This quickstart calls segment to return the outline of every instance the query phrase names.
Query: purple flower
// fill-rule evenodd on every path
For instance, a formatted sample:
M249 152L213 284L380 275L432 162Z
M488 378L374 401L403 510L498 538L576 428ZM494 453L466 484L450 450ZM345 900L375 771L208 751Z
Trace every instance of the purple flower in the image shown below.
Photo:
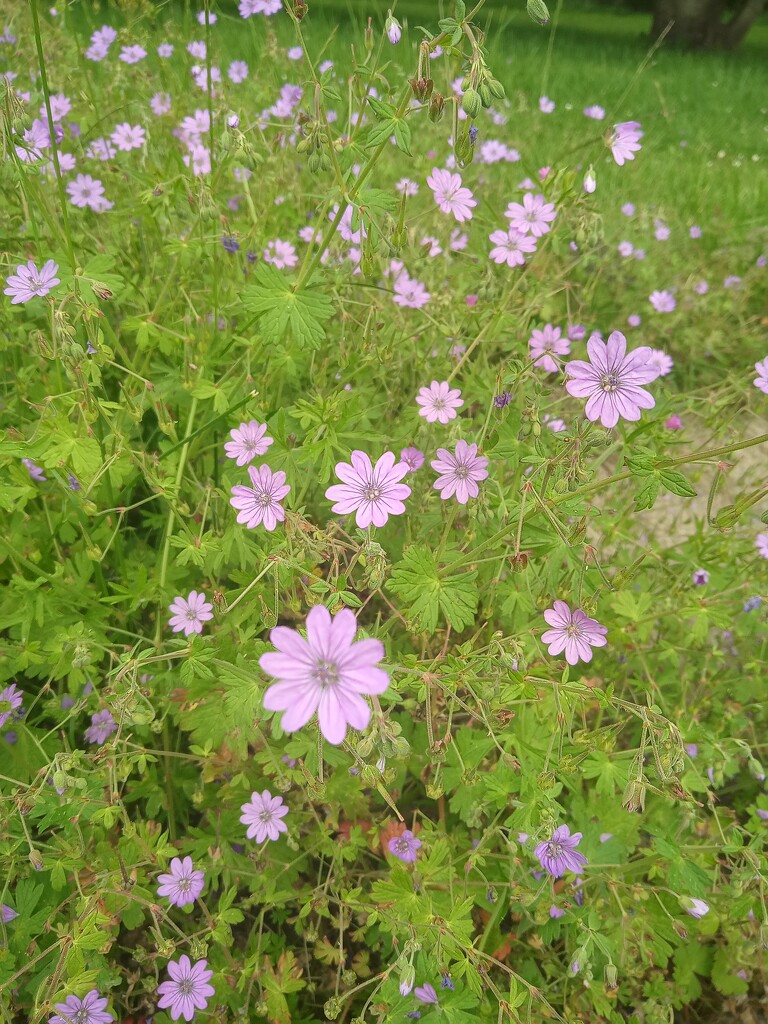
M118 150L127 152L142 147L146 143L145 133L143 127L139 125L132 125L126 121L117 125L110 137L111 141Z
M632 327L636 327L640 326L641 322L641 318L639 314L630 314L627 319L628 325Z
M442 978L441 983L441 988L446 989L453 991L456 989L449 975L445 974Z
M764 601L760 595L754 595L745 602L743 606L743 612L749 612L759 609Z
M103 744L111 734L117 730L117 723L108 708L101 711L93 714L91 720L91 725L85 730L85 739L92 744Z
M498 409L505 408L511 401L513 396L504 389L501 394L494 396L493 403L494 401L494 407Z
M614 132L610 141L610 146L612 154L616 163L621 166L628 160L634 160L636 154L641 148L639 140L644 136L639 122L631 121L615 125Z
M710 576L709 572L703 569L698 569L693 574L693 583L698 586L704 586L709 582Z
M551 838L538 844L533 852L547 873L556 878L562 877L568 870L579 874L588 861L576 848L582 838L582 833L578 832L571 835L569 826L563 825L556 828Z
M664 423L665 428L671 430L676 430L683 429L683 423L679 415L673 414Z
M605 109L598 105L592 105L583 109L583 112L586 117L596 120L603 120L605 116Z
M730 288L737 287L741 283L742 279L740 276L734 275L728 275L724 280L723 284L725 288Z
M0 917L3 923L7 924L13 921L13 920L20 915L15 910L6 904L0 904Z
M539 108L542 113L548 114L553 112L555 108L555 102L546 96L541 96L539 99Z
M11 296L11 304L25 303L36 297L42 297L48 294L61 281L56 275L58 271L58 264L49 258L39 271L33 261L29 260L26 265L22 264L17 266L15 275L10 275L6 280L7 286L4 290L4 294Z
M551 203L547 203L543 195L527 192L523 198L523 203L509 202L505 215L510 221L510 227L524 235L530 234L536 238L543 236L551 230L551 226L557 215L555 205Z
M422 847L422 842L416 838L411 830L405 829L401 835L390 838L388 842L388 851L399 859L407 863L416 862L418 855L418 850Z
M764 558L768 559L768 533L761 533L757 535L755 542L759 554Z
M287 831L287 826L282 820L289 812L289 807L284 804L282 797L278 796L273 797L268 789L261 793L253 792L250 801L240 806L241 812L240 821L248 826L246 834L249 839L254 839L260 844L266 839L274 841L278 840L280 833Z
M173 614L169 622L173 632L184 632L186 637L194 633L202 633L204 622L213 618L213 605L207 602L204 593L192 590L186 599L181 596L177 596L168 608Z
M157 47L157 51L159 58L166 59L171 57L174 49L173 44L167 43L162 43Z
M768 356L765 359L754 364L758 376L753 382L754 386L768 395Z
M579 360L569 362L566 367L568 378L566 389L571 396L588 399L584 413L590 421L599 420L605 428L615 427L620 417L634 422L640 418L641 410L653 408L655 404L653 396L639 385L654 381L658 375L657 368L648 363L652 350L646 346L638 348L626 355L626 337L618 330L609 335L607 344L593 336L586 344L590 362Z
M613 833L600 833L599 840L602 844L608 841L613 837Z
M630 203L625 203L621 208L622 214L628 217L632 217L636 212L636 208L634 204Z
M175 1021L182 1015L186 1021L191 1021L197 1009L206 1010L209 998L215 994L215 990L209 983L213 970L206 970L208 960L200 960L193 965L187 955L182 955L178 962L168 962L168 974L170 979L160 984L157 990L161 997L158 1003L158 1008L165 1009L170 1008L170 1017Z
M398 21L394 18L390 11L385 23L385 28L389 41L392 45L396 45L400 41L402 33L401 27Z
M458 440L454 454L444 448L438 448L436 453L438 458L430 463L432 467L439 475L433 486L439 491L442 500L448 500L454 493L459 504L466 504L470 497L477 497L479 493L478 482L487 478L488 472L486 468L489 461L486 457L477 455L477 444L469 444L464 440Z
M366 729L370 719L370 709L361 694L382 694L389 685L389 675L377 666L385 654L383 645L377 639L365 639L354 642L357 625L353 612L345 607L332 618L325 606L317 605L308 613L306 640L296 630L279 626L272 629L269 638L278 651L263 654L259 661L261 669L278 680L264 694L264 707L271 711L284 711L281 726L284 731L293 732L303 727L317 710L321 734L332 744L342 743L349 725L358 730Z
M423 465L425 456L420 450L412 446L401 449L400 457L402 462L408 466L409 472L415 472Z
M98 179L93 179L91 175L78 174L74 180L68 183L66 189L73 205L79 208L89 207L98 213L110 208L113 204L105 198L103 183Z
M187 856L182 860L177 857L173 858L170 865L170 873L158 875L159 886L157 892L158 896L167 897L172 905L181 907L194 902L200 895L204 887L204 872L200 870L195 870L191 857Z
M233 254L239 250L240 246L239 242L231 236L223 236L221 240L224 248L228 253Z
M548 652L551 656L556 656L565 651L566 662L571 665L576 665L579 660L589 662L592 658L592 647L604 647L607 643L606 637L607 628L588 616L580 608L572 611L566 603L556 599L552 608L544 611L544 618L552 628L542 634L542 642L549 645Z
M550 373L558 371L558 364L552 356L560 356L570 354L570 344L567 338L562 337L560 328L547 323L542 329L534 329L528 342L530 355L534 365L541 368Z
M139 45L130 45L122 48L118 58L125 63L130 64L134 64L139 62L147 56L147 52Z
M649 300L654 309L658 312L663 313L672 312L676 307L676 300L672 292L668 290L656 290L649 296Z
M410 278L404 270L398 276L394 284L393 302L405 308L421 308L429 302L431 295L418 280Z
M105 1009L109 1000L105 997L101 997L97 989L91 989L82 999L74 995L68 996L64 1003L55 1004L56 1015L50 1018L48 1024L110 1024L115 1018Z
M710 909L708 904L703 900L695 898L685 897L680 897L680 905L693 917L700 919L706 915Z
M414 988L414 996L421 1002L427 1004L438 1004L438 999L437 994L434 988L431 984L427 983L422 986Z
M655 349L651 349L651 353L648 362L648 366L655 366L658 372L658 376L664 376L669 374L672 370L674 363L671 357L662 350Z
M559 919L565 915L565 910L562 909L553 904L550 906L549 915L551 919Z
M404 462L397 462L394 453L388 451L381 456L374 467L369 456L364 452L356 450L351 453L351 463L339 462L335 468L335 473L343 483L330 486L325 493L326 498L334 502L331 511L343 515L356 511L356 525L362 529L372 524L378 527L384 526L390 515L402 515L406 509L403 502L411 493L411 488L399 482L410 470Z
M625 258L631 257L633 255L634 247L632 243L628 241L621 241L618 246L618 251L621 256Z
M237 521L250 529L262 524L268 532L274 531L278 522L285 521L285 511L280 503L291 489L285 482L286 476L283 471L273 472L266 464L257 468L249 465L248 471L253 487L238 485L232 486L230 504L238 510Z
M444 425L456 417L456 409L462 406L464 402L459 389L451 389L448 382L432 381L431 385L420 389L416 401L420 406L419 415L425 418L430 423L437 421Z
M16 710L23 706L23 695L18 689L15 683L13 683L3 689L0 693L0 727L1 729Z
M27 470L31 478L39 482L43 482L47 481L42 468L37 465L30 459L21 459L22 463Z
M702 230L700 226L696 225L692 225L689 230L689 234L692 239L697 239L702 237Z
M768 820L768 810L759 808L757 808L756 811L758 817L762 820Z
M247 423L241 423L239 428L235 428L230 431L231 441L227 442L224 447L228 458L235 459L238 466L247 465L257 457L263 455L273 443L273 439L266 434L267 424L259 424L256 420L252 420Z

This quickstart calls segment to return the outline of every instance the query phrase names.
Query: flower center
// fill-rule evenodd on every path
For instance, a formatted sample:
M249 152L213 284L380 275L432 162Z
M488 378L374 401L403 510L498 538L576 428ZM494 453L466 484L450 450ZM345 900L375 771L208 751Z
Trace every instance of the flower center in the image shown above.
M195 610L191 608L187 610L186 615L188 621L197 621L197 614Z
M469 474L469 470L467 466L463 464L458 464L455 469L454 474L456 478L463 480L468 478Z
M433 398L433 408L436 410L441 410L445 409L446 405L446 400L440 397L436 397L438 398Z
M572 638L581 636L581 631L578 625L571 621L565 629L566 635Z
M89 1012L86 1007L81 1007L73 1016L73 1021L77 1024L88 1024Z
M265 509L271 505L272 501L270 494L266 491L262 491L259 493L257 493L256 501L258 505Z
M563 852L563 848L560 843L554 842L550 842L547 848L547 852L550 857L554 859L557 859L561 857Z
M187 978L178 983L178 994L181 996L189 996L192 992L192 983L191 979Z
M383 492L381 487L374 484L369 484L364 491L364 497L367 502L377 502L381 497Z
M407 840L403 838L398 838L395 843L395 847L399 853L405 853L409 852L409 845Z
M272 812L269 810L263 810L258 816L260 821L264 823L268 823L272 820L273 816Z
M618 374L614 372L609 372L601 376L601 386L604 391L610 393L615 392L618 388L620 383Z
M331 686L339 682L339 672L336 663L325 661L319 661L316 666L314 675L316 681L323 687Z

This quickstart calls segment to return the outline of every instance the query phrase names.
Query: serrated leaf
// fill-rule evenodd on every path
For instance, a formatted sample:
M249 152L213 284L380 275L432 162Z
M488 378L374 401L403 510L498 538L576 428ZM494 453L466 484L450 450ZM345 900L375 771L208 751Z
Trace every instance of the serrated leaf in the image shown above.
M396 115L396 109L397 108L370 95L368 97L368 103L378 119L393 119Z
M442 569L438 568L434 555L427 547L417 545L406 549L403 559L395 565L387 587L404 601L406 615L412 619L417 630L433 633L441 615L454 631L462 631L474 622L478 598L477 591L473 583L477 573L473 571L450 574L450 565Z
M659 478L655 475L651 473L644 476L635 496L635 511L652 508L658 496L660 487Z
M679 496L694 497L697 493L683 474L677 471L661 469L659 473L662 483L667 490Z
M411 133L410 125L403 119L397 119L394 123L394 132L397 148L408 155L411 155L410 149Z
M279 341L288 330L300 347L318 348L325 337L324 323L333 315L333 305L328 297L314 289L304 287L294 292L289 283L277 269L267 264L262 264L255 273L253 285L246 290L243 301L246 309L256 314L261 320L263 330L271 336L270 340Z

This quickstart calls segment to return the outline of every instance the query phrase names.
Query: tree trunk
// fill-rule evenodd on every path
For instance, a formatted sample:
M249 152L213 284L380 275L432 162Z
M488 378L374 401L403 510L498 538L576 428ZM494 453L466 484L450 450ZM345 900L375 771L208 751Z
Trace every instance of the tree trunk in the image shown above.
M747 0L729 22L723 22L724 0L657 0L651 32L653 39L657 38L669 23L674 22L667 38L694 48L736 48L742 41L751 25L765 7L767 0Z

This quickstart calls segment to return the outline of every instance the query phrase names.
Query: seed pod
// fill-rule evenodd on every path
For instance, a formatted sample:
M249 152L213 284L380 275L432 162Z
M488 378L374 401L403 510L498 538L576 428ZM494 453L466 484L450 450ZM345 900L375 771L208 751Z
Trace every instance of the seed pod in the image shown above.
M443 95L439 93L434 93L431 99L429 109L429 118L432 123L438 123L443 116L445 103Z
M487 80L488 86L493 96L498 99L504 99L506 95L504 87L497 79L492 77Z
M470 88L466 90L462 99L462 108L465 114L471 118L475 118L480 114L482 107L482 101L480 95L474 89Z
M549 22L550 18L549 10L543 0L527 0L526 6L527 12L533 21L542 26Z
M490 88L486 82L482 82L479 86L478 90L481 101L483 107L487 108L491 105L493 97Z

